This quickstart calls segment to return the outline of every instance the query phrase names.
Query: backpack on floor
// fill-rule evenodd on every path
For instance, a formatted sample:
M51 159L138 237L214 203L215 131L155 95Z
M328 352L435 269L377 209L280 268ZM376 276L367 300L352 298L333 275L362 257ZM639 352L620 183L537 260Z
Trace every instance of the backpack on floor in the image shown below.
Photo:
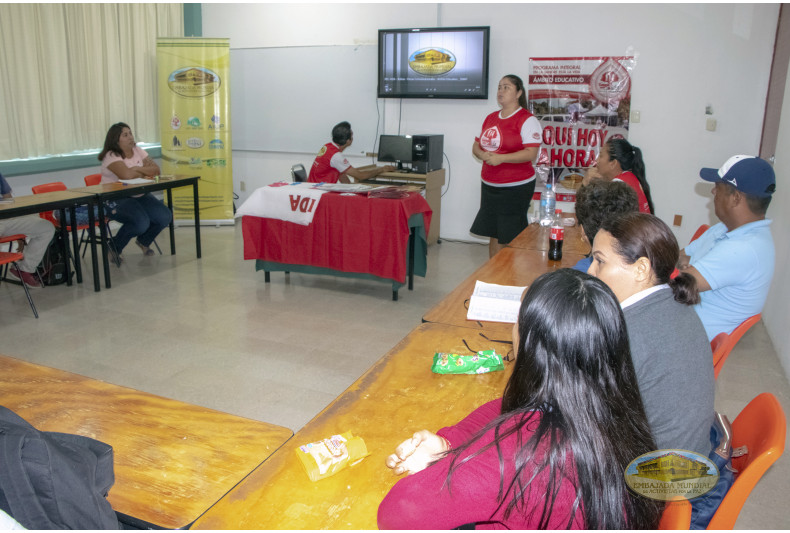
M62 238L57 230L47 249L38 268L38 270L45 285L49 286L54 285L58 285L66 282L66 259L62 252L61 246Z
M27 529L120 529L119 522L106 496L114 480L112 447L97 440L77 435L39 431L9 409L0 405L0 508Z

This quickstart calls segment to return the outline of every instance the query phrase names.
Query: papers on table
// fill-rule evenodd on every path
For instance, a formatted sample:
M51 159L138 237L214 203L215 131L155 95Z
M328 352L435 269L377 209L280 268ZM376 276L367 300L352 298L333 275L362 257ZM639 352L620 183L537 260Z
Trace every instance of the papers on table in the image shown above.
M382 188L382 186L374 187L361 184L325 183L314 185L313 188L325 191L345 193L367 193L373 190Z
M478 280L470 300L467 316L467 320L474 320L509 323L516 323L521 303L521 298L526 287L509 286L486 283Z
M125 185L142 184L150 184L154 182L154 180L153 179L141 178L134 178L132 179L124 180L120 181Z

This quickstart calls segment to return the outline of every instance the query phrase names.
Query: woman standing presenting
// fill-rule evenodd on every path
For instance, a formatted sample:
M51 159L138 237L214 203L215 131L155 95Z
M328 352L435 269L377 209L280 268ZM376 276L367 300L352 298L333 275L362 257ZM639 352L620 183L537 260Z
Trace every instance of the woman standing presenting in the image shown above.
M125 198L118 201L116 207L107 213L110 218L123 224L114 237L115 248L119 254L133 237L137 236L136 243L147 257L155 254L149 247L161 230L170 224L172 215L169 208L149 192L142 195ZM110 183L144 177L152 177L161 173L158 165L148 156L147 152L136 146L130 127L124 123L118 123L111 126L107 133L104 146L98 158L101 162L102 183Z
M585 185L594 178L601 178L607 181L623 181L637 193L640 213L654 214L654 209L649 186L646 180L644 163L641 150L624 139L610 139L602 147L595 167L590 168L584 180Z
M542 130L538 120L528 111L523 81L517 76L510 74L500 80L497 90L497 101L502 110L488 115L484 121L481 134L474 140L473 154L482 161L481 205L470 231L475 234L490 237L489 256L493 256L521 232L527 225L527 213L535 186L535 172L532 162L536 159L542 138Z

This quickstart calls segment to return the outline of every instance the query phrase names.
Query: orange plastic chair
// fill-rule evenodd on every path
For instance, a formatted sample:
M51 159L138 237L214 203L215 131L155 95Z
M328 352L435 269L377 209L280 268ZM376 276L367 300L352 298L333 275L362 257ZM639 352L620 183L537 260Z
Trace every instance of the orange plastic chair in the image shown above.
M16 252L0 252L0 266L5 266L12 264L18 268L16 262L24 258L24 254ZM23 279L21 277L19 281L20 281L35 317L38 318L38 314L27 286ZM12 237L17 237L16 235Z
M692 509L690 501L683 499L674 501L668 502L665 508L658 526L658 530L686 530L690 529Z
M733 457L733 466L738 472L736 478L707 527L708 530L732 529L748 496L769 467L782 455L785 446L786 432L786 417L775 395L768 393L762 393L752 400L741 412L732 424L733 436L733 450L745 446L748 453L739 457Z
M12 251L13 242L26 240L26 236L22 234L16 234L14 235L0 236L0 244L8 243L8 252ZM0 275L0 279L5 279L8 269L9 263L5 263L0 270L1 274Z
M692 237L689 243L693 242L701 236L704 232L708 230L710 226L706 224L702 224L696 231Z
M725 332L719 333L711 342L711 349L713 353L714 377L716 380L724 364L730 353L740 339L746 331L761 319L761 314L758 314L748 318L737 327L729 335Z

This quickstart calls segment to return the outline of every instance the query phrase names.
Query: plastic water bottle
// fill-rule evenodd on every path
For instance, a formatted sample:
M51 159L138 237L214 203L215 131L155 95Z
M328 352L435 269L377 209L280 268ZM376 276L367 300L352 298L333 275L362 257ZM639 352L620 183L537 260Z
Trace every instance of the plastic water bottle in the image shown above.
M560 261L562 258L562 250L564 239L564 228L561 209L556 209L555 213L552 218L549 240L549 245L548 258L552 261Z
M547 183L545 189L541 194L540 203L540 226L550 226L551 224L556 205L556 197L551 183Z

